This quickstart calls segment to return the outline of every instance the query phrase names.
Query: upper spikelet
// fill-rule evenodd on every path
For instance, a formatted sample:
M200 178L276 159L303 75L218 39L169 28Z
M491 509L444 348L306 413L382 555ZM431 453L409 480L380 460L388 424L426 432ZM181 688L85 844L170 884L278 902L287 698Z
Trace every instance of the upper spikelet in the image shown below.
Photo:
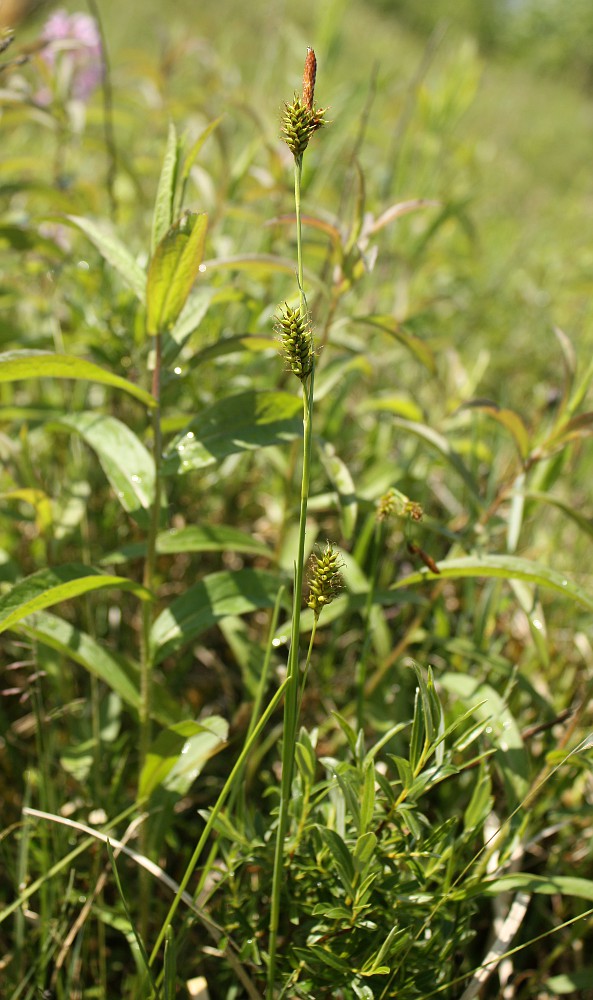
M305 151L313 133L325 124L325 109L314 108L314 94L316 74L316 57L312 48L308 48L303 77L303 89L302 96L295 94L293 102L285 104L282 121L282 129L285 141L296 159L300 158Z

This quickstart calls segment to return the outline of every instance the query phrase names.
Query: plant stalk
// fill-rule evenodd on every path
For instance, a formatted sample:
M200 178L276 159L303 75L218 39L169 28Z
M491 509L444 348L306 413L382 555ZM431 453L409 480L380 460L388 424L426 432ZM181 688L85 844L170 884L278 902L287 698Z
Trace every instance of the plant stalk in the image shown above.
M295 743L298 726L299 702L299 647L300 623L304 570L306 523L309 490L312 443L312 428L314 377L314 362L311 374L303 385L303 445L298 550L295 566L291 639L287 668L283 731L281 792L274 861L269 934L269 956L268 965L267 1000L273 1000L275 980L281 890L283 877L284 842L286 837L295 755ZM294 183L297 238L297 274L301 315L307 317L307 305L303 285L301 200L302 157L295 157Z

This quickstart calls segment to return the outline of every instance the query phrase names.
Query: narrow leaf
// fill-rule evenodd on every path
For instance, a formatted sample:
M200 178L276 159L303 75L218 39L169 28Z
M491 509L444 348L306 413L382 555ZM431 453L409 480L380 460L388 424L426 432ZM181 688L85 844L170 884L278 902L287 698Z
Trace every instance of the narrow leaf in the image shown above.
M507 555L485 555L483 556L470 556L439 562L440 572L438 576L425 569L405 577L392 586L392 591L408 587L428 579L449 579L499 577L509 579L518 579L533 583L563 594L568 598L593 611L593 597L589 592L567 579L563 574L523 558Z
M104 574L91 567L74 564L40 570L15 584L10 591L0 598L0 633L10 628L32 613L92 591L109 588L131 591L142 600L152 599L148 590L133 581L121 577Z
M78 663L117 693L126 704L137 711L140 704L139 681L139 670L137 665L119 654L110 651L89 635L58 616L42 611L32 615L17 627L18 631L59 652L66 658ZM153 681L154 697L152 701L151 714L160 724L167 725L179 721L180 707L156 677Z
M120 389L135 397L151 409L157 404L152 396L137 385L94 364L78 357L34 350L22 350L0 354L0 382L9 382L32 378L58 378L97 382Z
M156 248L172 225L173 219L173 207L177 173L179 164L179 145L174 124L170 123L168 133L167 144L160 175L153 214L151 244L151 254L154 254Z
M434 355L430 347L416 335L412 333L402 324L393 317L388 315L372 315L353 317L354 322L371 325L382 330L390 335L410 351L433 375L436 371L436 363Z

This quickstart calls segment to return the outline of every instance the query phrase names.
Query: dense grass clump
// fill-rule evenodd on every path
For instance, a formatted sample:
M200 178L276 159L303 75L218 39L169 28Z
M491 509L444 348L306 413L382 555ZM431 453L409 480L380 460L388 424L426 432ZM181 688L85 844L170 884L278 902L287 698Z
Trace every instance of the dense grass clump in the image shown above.
M292 14L257 3L242 21L232 0L221 0L216 11L182 3L170 25L155 6L59 11L0 36L0 109L4 153L0 167L0 428L1 834L0 953L3 998L292 998L360 1000L587 995L593 975L587 952L592 916L590 701L593 683L590 484L590 275L588 150L576 125L590 114L588 99L559 81L538 82L520 62L497 63L470 17L463 38L439 22L426 44L383 4L305 4ZM544 107L563 138L561 155L537 121Z

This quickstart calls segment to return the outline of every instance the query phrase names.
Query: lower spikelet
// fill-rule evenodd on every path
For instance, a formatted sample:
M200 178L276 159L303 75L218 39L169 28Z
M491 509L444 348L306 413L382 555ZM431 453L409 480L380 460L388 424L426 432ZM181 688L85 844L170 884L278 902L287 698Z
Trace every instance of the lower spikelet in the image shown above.
M307 318L302 316L299 308L293 309L285 303L276 316L276 329L281 338L282 353L291 371L303 382L310 374L313 368L314 355L311 329Z
M310 591L307 606L312 609L317 621L322 609L330 604L337 595L342 586L340 570L343 565L338 554L334 550L332 545L328 542L324 551L321 556L312 553L310 564L310 571L308 580Z

